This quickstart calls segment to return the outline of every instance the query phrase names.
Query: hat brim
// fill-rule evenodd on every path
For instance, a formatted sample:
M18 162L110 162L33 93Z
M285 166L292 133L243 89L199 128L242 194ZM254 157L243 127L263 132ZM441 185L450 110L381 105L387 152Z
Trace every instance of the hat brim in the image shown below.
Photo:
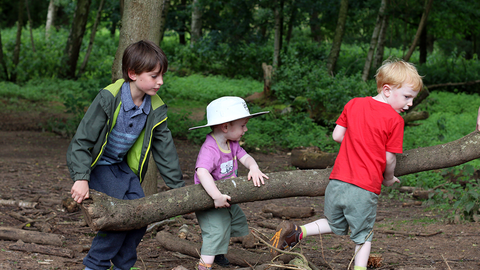
M229 122L234 121L245 118L250 118L258 116L269 113L269 111L262 111L264 112L260 112L252 114L251 114L248 116L238 118L229 120L229 121L217 123L213 123L201 126L193 127L189 128L189 130L192 130L207 127L218 125Z

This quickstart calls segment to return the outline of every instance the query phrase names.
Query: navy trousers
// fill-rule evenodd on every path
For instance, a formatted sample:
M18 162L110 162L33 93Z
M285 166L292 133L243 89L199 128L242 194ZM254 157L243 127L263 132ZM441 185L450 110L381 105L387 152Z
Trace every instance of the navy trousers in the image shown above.
M137 247L145 233L146 227L128 231L99 231L93 241L90 249L83 261L84 265L95 270L102 270L109 269L112 263L117 269L127 270L134 266L137 260ZM125 161L121 163L105 166L96 166L90 175L89 188L97 190L115 198L127 200L131 200L145 197L138 178L131 170Z

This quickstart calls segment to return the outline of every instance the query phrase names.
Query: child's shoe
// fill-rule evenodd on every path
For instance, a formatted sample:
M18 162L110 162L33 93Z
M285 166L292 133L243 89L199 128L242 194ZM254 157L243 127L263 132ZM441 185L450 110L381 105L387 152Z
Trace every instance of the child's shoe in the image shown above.
M229 267L230 265L230 263L228 259L222 254L220 255L216 255L214 260L214 264L215 263L220 266L225 267Z
M277 227L276 232L270 241L270 244L274 247L283 250L294 247L296 245L300 242L300 236L302 232L301 228L293 223L288 221L282 221ZM270 251L273 256L278 256L278 251L271 249Z
M197 267L198 270L212 270L212 267L207 267L201 264L198 264Z

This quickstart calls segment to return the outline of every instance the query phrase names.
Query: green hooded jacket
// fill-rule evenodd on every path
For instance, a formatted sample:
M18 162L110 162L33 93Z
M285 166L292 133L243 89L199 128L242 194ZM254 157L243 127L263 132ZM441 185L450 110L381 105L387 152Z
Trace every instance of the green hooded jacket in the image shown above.
M89 107L85 115L80 123L67 151L67 164L72 180L90 180L90 174L103 154L109 135L112 130L121 107L121 87L125 80L121 79L101 90ZM171 188L176 188L184 186L178 156L171 133L167 126L167 107L158 95L151 96L151 110L147 118L146 127L125 157L132 171L137 174L141 182L145 176L151 152L159 171L167 186Z

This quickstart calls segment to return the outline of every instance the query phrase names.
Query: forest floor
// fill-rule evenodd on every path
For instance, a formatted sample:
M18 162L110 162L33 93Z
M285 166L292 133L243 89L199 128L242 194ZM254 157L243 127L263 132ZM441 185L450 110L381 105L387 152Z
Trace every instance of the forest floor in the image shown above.
M72 182L69 177L65 159L69 139L43 131L37 126L53 115L33 111L15 113L1 110L0 118L0 200L14 200L38 203L35 208L29 208L0 204L0 269L83 269L82 260L88 252L78 248L90 245L95 234L93 230L85 225L80 211L69 213L62 205L62 200L68 198ZM447 224L443 222L442 216L423 205L415 205L397 197L390 199L383 193L380 197L371 253L381 257L382 262L374 269L480 269L480 228L478 223ZM308 260L322 269L347 269L353 254L354 246L347 236L324 235L305 238L296 250L303 253ZM281 223L282 218L270 217L262 212L264 205L272 203L281 206L304 207L314 207L315 215L308 218L291 220L298 224L303 224L323 217L323 197L297 197L239 204L246 214L250 226L271 237L275 231L264 224L274 225ZM179 266L194 270L198 258L165 249L155 238L156 229L146 233L138 248L138 260L134 269L172 269ZM63 242L62 248L73 251L72 257L57 256L31 251L20 251L15 249L16 240L5 240L4 228L14 228L32 231L40 231L60 235ZM256 152L250 153L257 161L262 171L267 173L292 169L289 153L279 151L268 154ZM193 184L193 170L199 146L182 140L175 140L187 186ZM188 224L189 230L187 240L201 244L200 228L192 214L176 218L174 222L162 227L163 231L176 235L181 225ZM247 249L268 258L268 248L263 244ZM243 249L242 244L235 242L230 245L230 249ZM213 269L224 269L215 264Z

